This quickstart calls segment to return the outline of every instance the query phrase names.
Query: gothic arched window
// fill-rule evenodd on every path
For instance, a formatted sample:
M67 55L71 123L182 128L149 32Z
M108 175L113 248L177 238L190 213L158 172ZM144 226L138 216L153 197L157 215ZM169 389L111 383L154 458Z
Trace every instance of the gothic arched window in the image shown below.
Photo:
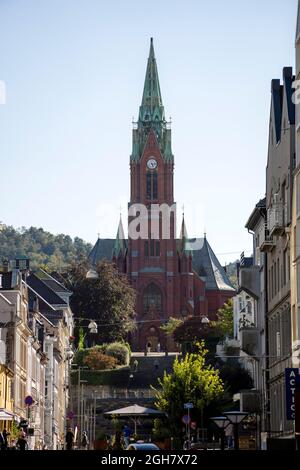
M144 291L143 298L143 304L144 312L147 312L150 307L154 307L159 310L161 309L162 305L162 296L161 291L157 285L153 283L150 283Z
M152 200L156 200L158 197L158 176L156 171L154 172L150 171L152 172L147 171L146 176L146 195L147 199Z

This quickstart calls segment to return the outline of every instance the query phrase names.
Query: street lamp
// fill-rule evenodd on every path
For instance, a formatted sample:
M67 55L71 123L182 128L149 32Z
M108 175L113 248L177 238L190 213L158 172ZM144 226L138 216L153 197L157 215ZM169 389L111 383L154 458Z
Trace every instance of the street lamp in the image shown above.
M221 444L220 449L222 452L225 448L225 428L227 427L230 422L225 416L219 416L217 417L212 417L210 418L219 429L221 434Z
M224 415L229 421L233 426L234 436L234 448L235 450L239 450L239 434L238 430L239 428L239 424L248 416L248 412L234 411L223 412Z
M88 270L86 274L86 279L98 279L99 277L98 273L97 272L94 268L92 268Z

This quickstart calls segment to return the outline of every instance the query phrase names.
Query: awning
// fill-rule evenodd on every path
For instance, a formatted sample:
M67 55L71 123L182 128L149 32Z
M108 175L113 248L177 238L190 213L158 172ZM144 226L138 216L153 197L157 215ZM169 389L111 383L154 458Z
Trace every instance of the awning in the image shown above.
M12 421L14 417L14 415L13 413L8 411L4 409L0 409L0 421Z
M163 412L150 408L146 408L136 404L134 405L123 408L107 412L104 413L104 415L116 416L116 415L121 417L124 416L124 417L128 416L132 417L133 416L146 417L159 416L163 416L167 415Z

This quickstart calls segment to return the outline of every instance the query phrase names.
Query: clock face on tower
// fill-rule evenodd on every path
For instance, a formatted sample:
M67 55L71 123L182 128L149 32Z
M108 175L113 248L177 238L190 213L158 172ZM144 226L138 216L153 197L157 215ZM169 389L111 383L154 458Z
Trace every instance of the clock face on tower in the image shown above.
M157 163L156 159L152 158L151 158L147 161L147 165L148 169L149 169L153 170L157 168Z

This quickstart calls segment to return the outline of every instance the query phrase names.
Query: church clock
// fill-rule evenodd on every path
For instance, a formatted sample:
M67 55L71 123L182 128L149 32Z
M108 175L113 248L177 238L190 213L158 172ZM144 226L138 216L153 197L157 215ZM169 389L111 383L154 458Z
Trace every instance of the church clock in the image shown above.
M147 165L148 169L149 169L153 170L157 168L157 163L156 159L152 158L151 158L147 161Z

